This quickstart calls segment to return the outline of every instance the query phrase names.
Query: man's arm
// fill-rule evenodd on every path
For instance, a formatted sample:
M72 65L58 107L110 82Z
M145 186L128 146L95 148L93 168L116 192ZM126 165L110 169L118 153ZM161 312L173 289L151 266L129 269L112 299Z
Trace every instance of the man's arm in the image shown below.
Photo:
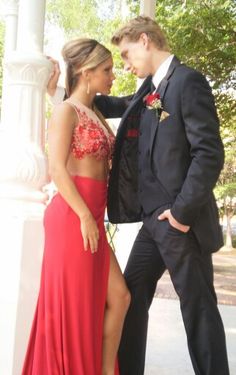
M100 112L102 113L105 118L121 118L128 107L133 97L133 95L122 97L107 96L101 95L97 95L95 99L95 103Z
M185 225L192 225L199 212L200 208L207 202L217 181L224 162L224 152L222 143L219 132L219 123L212 93L209 85L205 78L198 72L192 71L183 82L181 99L182 103L182 114L187 138L190 145L190 155L192 160L187 175L180 192L177 196L175 201L171 209L171 213L178 222Z

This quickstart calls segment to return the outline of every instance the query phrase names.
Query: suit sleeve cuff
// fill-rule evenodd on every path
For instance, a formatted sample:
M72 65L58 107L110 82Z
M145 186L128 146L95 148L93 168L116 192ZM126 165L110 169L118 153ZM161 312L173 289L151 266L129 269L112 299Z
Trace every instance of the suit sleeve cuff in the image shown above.
M180 224L192 227L197 218L199 214L200 209L185 209L177 207L178 206L174 204L172 208L171 209L171 213L175 220L177 220Z

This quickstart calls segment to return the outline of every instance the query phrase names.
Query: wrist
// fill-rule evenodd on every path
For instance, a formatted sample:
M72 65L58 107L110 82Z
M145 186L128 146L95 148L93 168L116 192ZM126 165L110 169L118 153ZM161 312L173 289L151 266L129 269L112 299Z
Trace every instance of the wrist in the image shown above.
M52 97L54 96L56 91L56 87L47 87L47 94Z
M85 212L81 212L79 215L81 221L85 221L85 222L90 220L92 216L91 212L89 211L83 211Z

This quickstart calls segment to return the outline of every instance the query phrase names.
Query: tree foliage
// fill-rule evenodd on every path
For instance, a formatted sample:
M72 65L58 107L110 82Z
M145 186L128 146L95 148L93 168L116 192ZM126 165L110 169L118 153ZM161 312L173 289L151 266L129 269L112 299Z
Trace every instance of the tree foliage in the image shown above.
M125 95L134 91L135 90L136 82L135 77L127 74L123 74L123 65L119 54L117 48L111 45L110 39L115 30L122 24L121 15L122 1L118 2L101 0L90 0L86 1L78 0L70 0L69 2L65 0L48 0L47 5L47 20L51 23L59 26L64 30L67 40L79 37L88 37L96 39L108 47L111 51L113 55L114 65L114 70L116 77L112 90L112 95ZM132 1L129 8L132 8Z
M210 79L214 89L222 87L229 88L236 84L232 79L235 75L236 55L236 9L234 0L204 0L200 1L190 0L158 0L156 10L156 19L166 32L171 48L182 60L200 71Z
M49 21L53 24L59 25L65 32L69 38L74 37L79 37L87 35L89 32L89 37L95 37L95 30L98 30L98 34L100 27L100 23L96 13L96 1L92 0L87 1L79 0L68 1L62 0L49 0L47 3L47 17Z

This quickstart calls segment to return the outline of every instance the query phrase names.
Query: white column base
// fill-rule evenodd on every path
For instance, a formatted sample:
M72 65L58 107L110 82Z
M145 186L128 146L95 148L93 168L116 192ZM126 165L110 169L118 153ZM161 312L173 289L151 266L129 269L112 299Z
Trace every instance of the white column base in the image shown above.
M0 294L0 369L0 374L7 375L19 375L21 372L35 309L38 293L40 278L44 238L42 219L45 206L38 203L36 211L36 204L26 204L22 202L16 201L14 210L12 201L8 211L6 211L7 204L0 204Z

